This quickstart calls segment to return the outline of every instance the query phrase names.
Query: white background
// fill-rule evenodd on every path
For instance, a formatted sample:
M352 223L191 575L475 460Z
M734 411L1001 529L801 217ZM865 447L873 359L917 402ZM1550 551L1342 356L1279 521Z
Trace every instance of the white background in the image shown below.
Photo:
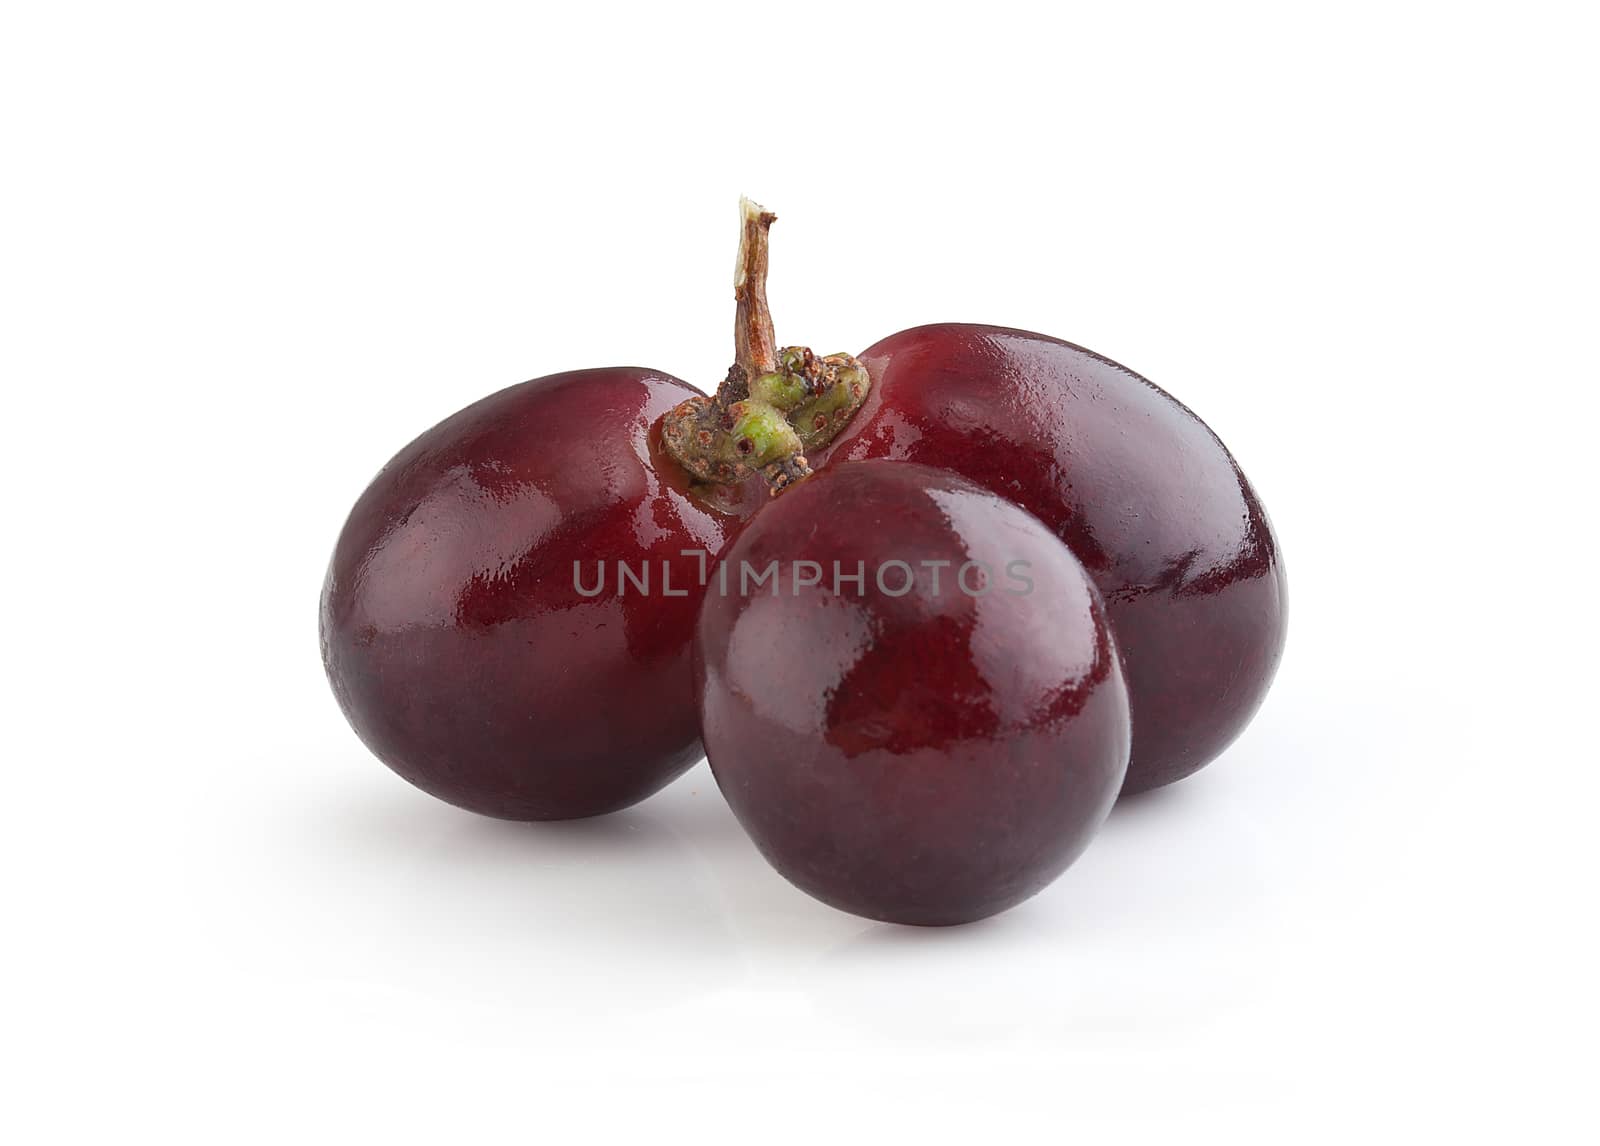
M1293 1141L1471 1132L1568 1141L1595 1132L1595 600L1596 222L1594 32L1588 4L1019 5L14 4L0 20L0 303L5 485L4 959L5 1135L10 1141L417 1141L1035 1139ZM589 365L647 364L711 386L729 363L736 197L744 191L777 210L771 294L782 340L853 351L909 324L966 319L1040 329L1111 354L1175 392L1228 441L1268 505L1287 555L1292 601L1289 653L1263 712L1232 750L1195 779L1116 812L1089 853L1047 893L990 923L940 932L875 925L813 903L762 864L702 767L635 811L576 825L511 825L476 818L414 792L367 754L338 714L318 663L314 608L324 564L350 502L394 450L458 406L525 377Z

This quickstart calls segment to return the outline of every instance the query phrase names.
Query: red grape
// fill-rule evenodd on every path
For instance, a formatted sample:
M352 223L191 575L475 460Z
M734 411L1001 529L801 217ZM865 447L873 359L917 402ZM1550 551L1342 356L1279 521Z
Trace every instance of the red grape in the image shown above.
M595 815L630 805L657 790L700 757L689 655L704 568L751 505L734 500L718 509L688 492L688 476L658 448L660 416L697 391L678 379L643 368L584 370L530 381L492 394L427 431L394 457L358 500L338 540L321 599L321 635L325 668L342 707L361 739L398 774L435 796L476 812L512 819L558 819ZM619 586L619 562L633 579Z
M1187 408L1138 374L1087 350L1043 335L992 326L946 324L915 328L885 338L860 356L873 381L865 403L831 446L810 459L814 466L846 459L885 458L938 466L962 475L1033 513L1075 553L1102 593L1128 678L1134 732L1125 792L1132 793L1180 780L1215 758L1248 723L1267 691L1283 649L1287 590L1277 544L1262 504L1222 442Z
M703 739L719 787L764 855L793 883L829 904L870 918L914 924L955 924L988 916L1032 896L1059 875L1084 848L1114 800L1124 775L1130 737L1127 693L1099 596L1077 560L1038 521L1004 499L948 472L899 462L836 463L782 495L750 522L726 552L702 607L695 643Z

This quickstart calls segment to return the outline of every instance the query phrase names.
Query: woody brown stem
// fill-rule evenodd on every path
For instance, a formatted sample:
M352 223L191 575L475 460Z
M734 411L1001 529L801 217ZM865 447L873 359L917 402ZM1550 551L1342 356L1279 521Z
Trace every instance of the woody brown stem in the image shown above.
M766 296L769 252L769 229L777 217L746 197L740 203L742 221L741 238L735 278L736 319L735 332L736 364L744 369L748 380L777 370L778 360L774 327Z

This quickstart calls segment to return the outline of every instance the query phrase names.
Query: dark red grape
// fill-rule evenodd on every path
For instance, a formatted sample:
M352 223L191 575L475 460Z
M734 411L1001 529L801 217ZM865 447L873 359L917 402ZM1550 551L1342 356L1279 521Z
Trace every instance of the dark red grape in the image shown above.
M1130 737L1127 693L1099 597L1076 558L1039 522L1006 500L948 472L899 462L837 463L784 493L751 521L726 552L702 607L695 643L703 738L718 785L764 855L794 884L835 907L875 919L917 924L956 924L992 915L1042 890L1082 851L1114 800L1124 775Z
M1141 376L1085 349L1042 335L991 326L948 324L914 328L883 339L860 356L873 381L865 404L830 447L810 458L814 466L836 459L886 458L947 468L1028 509L1065 542L1096 581L1123 659L1131 700L1134 739L1125 792L1136 792L1180 780L1215 758L1247 724L1267 691L1282 652L1286 619L1285 574L1271 526L1258 498L1222 442L1187 408Z
M420 436L391 460L358 500L339 538L322 594L321 631L324 664L340 703L360 738L397 773L429 793L469 810L510 819L562 819L604 813L632 804L660 788L700 757L690 669L690 641L701 592L701 573L753 502L714 507L688 493L688 476L659 450L658 421L664 413L697 391L678 379L649 370L619 367L555 375L507 388L468 407ZM619 561L631 577L619 586Z

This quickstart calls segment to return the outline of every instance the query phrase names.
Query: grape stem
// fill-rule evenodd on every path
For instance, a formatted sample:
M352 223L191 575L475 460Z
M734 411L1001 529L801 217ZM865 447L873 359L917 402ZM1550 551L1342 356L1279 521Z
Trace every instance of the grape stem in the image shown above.
M690 398L664 416L661 437L668 452L705 485L732 486L759 473L775 494L813 473L805 453L823 446L837 434L860 407L872 382L866 370L854 357L842 354L820 357L804 346L778 349L766 292L770 227L777 216L745 197L740 203L741 235L735 278L735 362L713 396Z
M735 340L736 362L750 380L778 369L775 331L766 295L769 255L769 231L777 216L744 196L740 202L741 234L734 286L736 306Z

